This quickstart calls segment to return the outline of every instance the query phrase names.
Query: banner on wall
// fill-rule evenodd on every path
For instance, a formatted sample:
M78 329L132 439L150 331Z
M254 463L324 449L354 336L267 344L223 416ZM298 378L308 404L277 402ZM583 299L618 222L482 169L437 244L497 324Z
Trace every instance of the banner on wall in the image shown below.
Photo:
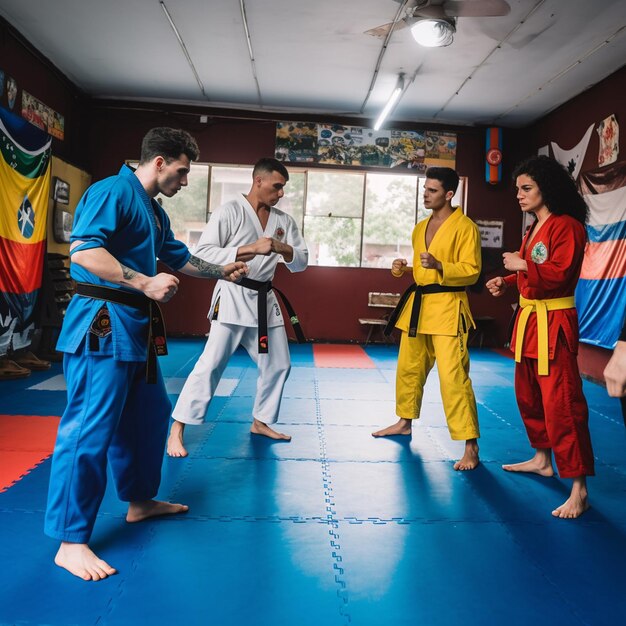
M47 226L47 216L50 181L51 137L23 119L0 107L0 355L6 354L9 349L16 350L30 345L34 328L34 310L41 284L45 250Z
M64 117L24 90L22 92L22 116L31 123L55 138L63 140L65 127Z
M496 184L500 182L502 177L502 141L503 133L501 128L495 127L490 127L486 129L486 153L485 174L486 182L492 184Z
M582 174L579 185L591 212L587 226L588 240L580 278L576 291L576 305L578 309L581 341L606 348L613 348L622 328L626 311L626 160L609 166Z
M442 131L384 130L377 131L362 127L333 124L319 124L303 122L277 122L276 130L275 156L278 160L297 163L315 163L332 165L365 166L408 169L423 174L429 166L455 167L457 138L455 133Z
M591 124L577 145L570 149L564 149L554 142L550 144L555 158L560 164L564 166L571 175L574 180L578 178L595 124Z

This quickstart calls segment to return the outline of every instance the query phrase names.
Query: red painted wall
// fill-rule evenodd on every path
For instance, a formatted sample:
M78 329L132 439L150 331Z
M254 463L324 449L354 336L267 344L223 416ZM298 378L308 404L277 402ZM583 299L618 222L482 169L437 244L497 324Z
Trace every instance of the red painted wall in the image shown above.
M99 103L94 106L90 138L93 176L97 179L114 173L125 158L137 158L142 135L150 128L157 125L170 125L188 129L197 139L201 153L200 160L222 163L251 164L262 156L273 155L276 123L272 120L225 117L233 112L208 112L210 118L208 124L200 124L198 109L130 110L115 104ZM285 290L297 310L308 336L320 340L364 341L368 330L358 324L358 317L371 317L379 312L367 308L368 291L402 291L406 284L393 278L387 270L352 268L309 267L304 273L292 275L282 266L277 273L276 285ZM484 181L485 129L460 127L455 129L458 134L457 167L460 174L469 177L468 194L468 214L474 219L505 219L505 249L515 249L520 245L521 219L509 181L511 169L522 153L519 146L522 133L505 129L505 171L503 183L491 185ZM181 289L176 299L165 307L168 328L171 334L202 335L207 331L206 316L212 285L181 275ZM471 295L473 310L477 316L495 317L496 343L504 344L514 294L497 300L485 293ZM489 270L495 262L501 270L501 251L495 251L489 258Z
M626 65L599 83L563 105L543 118L529 129L530 148L533 153L540 147L553 141L564 149L570 149L577 145L590 125L595 124L596 128L601 121L612 114L616 115L618 121L623 126L626 121L626 99L625 95L626 75ZM598 164L599 138L595 129L591 137L583 163L581 172L596 169Z
M619 70L599 83L557 109L541 120L530 129L529 136L530 146L533 153L540 147L553 141L565 149L570 149L577 145L590 125L595 123L596 129L599 122L614 113L622 127L626 119L626 99L624 95L624 86L626 82L626 65ZM579 365L582 373L593 380L602 381L604 369L612 351L581 343L579 354ZM581 172L598 168L599 136L593 130L583 163ZM622 138L621 146L623 154L624 143Z

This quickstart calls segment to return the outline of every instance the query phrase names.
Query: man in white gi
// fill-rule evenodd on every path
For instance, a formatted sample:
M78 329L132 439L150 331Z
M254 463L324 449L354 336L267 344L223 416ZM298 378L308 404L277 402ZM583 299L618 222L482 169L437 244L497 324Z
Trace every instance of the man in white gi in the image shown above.
M274 206L283 195L289 175L283 164L272 158L263 158L254 166L252 186L248 194L226 203L214 212L204 230L194 254L210 263L248 262L248 276L255 284L254 288L231 284L219 284L214 290L209 314L212 324L205 348L184 386L173 412L173 421L166 450L171 457L185 457L188 453L184 446L183 437L185 424L200 424L204 422L206 413L228 361L238 346L243 345L259 369L251 432L274 439L291 440L290 436L276 431L269 426L277 421L284 386L290 371L290 356L283 318L276 296L269 283L274 275L276 266L281 256L291 272L304 271L308 262L308 250L294 219ZM263 332L263 317L267 317L267 333ZM262 298L266 298L266 314L262 313L265 302Z

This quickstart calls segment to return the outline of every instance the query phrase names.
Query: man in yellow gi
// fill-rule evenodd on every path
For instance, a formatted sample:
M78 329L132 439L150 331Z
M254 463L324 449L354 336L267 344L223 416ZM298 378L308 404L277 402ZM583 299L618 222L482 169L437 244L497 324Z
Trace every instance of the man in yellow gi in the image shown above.
M412 236L414 254L413 267L408 267L407 259L395 259L392 265L392 273L399 278L406 271L412 270L414 281L402 298L390 320L389 333L394 325L402 331L396 377L396 413L400 419L393 425L373 433L374 437L412 434L412 420L419 418L425 381L436 360L443 404L451 439L466 441L463 457L453 465L455 470L472 470L479 464L477 437L479 432L476 403L469 373L469 358L467 342L469 328L474 325L465 288L477 282L481 270L480 235L477 226L465 216L461 208L452 206L451 201L458 186L459 176L452 168L432 167L427 170L424 192L424 206L432 211L432 215L415 226Z

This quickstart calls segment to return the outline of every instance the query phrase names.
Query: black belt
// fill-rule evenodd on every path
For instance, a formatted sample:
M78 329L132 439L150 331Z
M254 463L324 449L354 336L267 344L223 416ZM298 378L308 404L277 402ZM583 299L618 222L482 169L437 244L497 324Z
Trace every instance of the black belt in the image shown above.
M460 292L465 291L465 287L460 286L456 287L437 284L419 285L413 283L402 295L397 305L390 316L384 331L385 336L390 335L407 301L412 293L415 293L410 319L409 329L408 333L409 337L415 337L417 333L417 329L421 304L421 298L423 294L427 294L451 292Z
M113 288L86 283L76 282L76 293L82 296L128 306L141 310L148 316L149 323L148 330L148 352L146 364L146 380L148 384L155 384L157 380L156 356L163 356L168 354L167 348L165 326L163 316L157 302L140 293L135 293Z
M288 313L290 321L296 335L298 343L306 343L306 338L301 327L298 317L294 309L283 292L273 286L271 281L262 282L245 277L236 283L241 286L258 292L258 302L257 306L258 318L258 352L261 354L268 353L269 349L267 317L267 296L270 290L275 291L280 297Z
M508 325L506 337L508 337L508 346L512 346L513 330L514 332L515 323L519 309L520 309L519 302L517 302L514 307L513 313Z

